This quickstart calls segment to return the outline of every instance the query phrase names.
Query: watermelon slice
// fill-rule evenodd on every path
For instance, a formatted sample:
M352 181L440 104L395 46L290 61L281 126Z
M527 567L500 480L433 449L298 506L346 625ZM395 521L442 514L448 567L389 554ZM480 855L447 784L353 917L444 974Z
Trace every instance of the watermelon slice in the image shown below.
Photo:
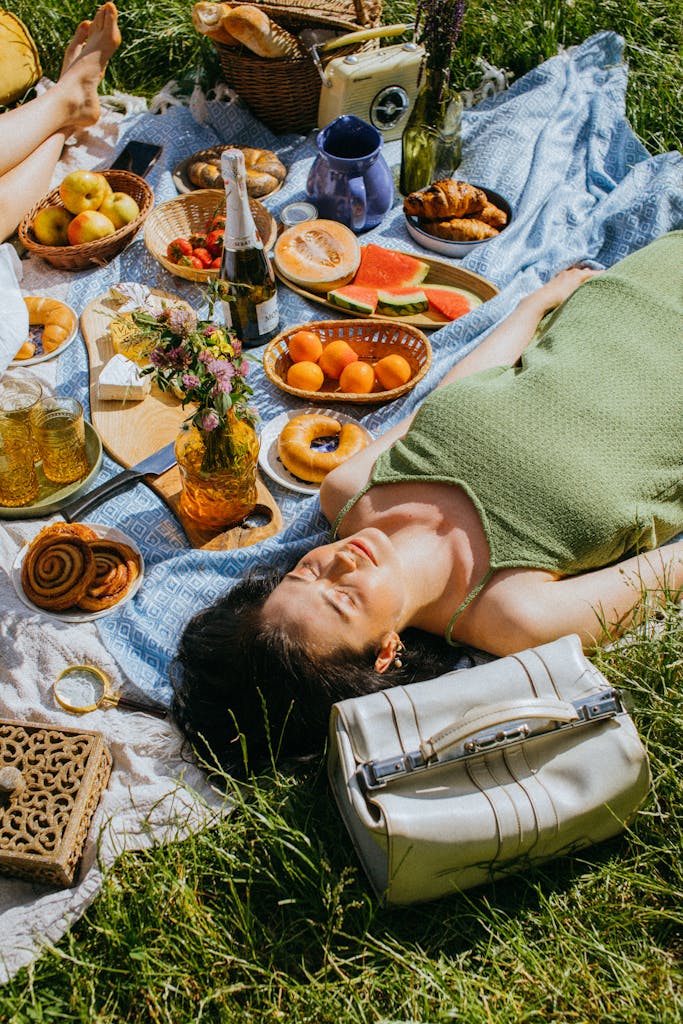
M450 321L454 320L470 312L473 307L471 300L460 291L450 286L430 285L422 288L429 302L429 306Z
M430 268L428 264L408 254L394 251L371 243L361 248L361 263L353 281L353 285L388 289L418 286L426 277Z
M419 289L399 288L401 289L378 290L377 295L378 299L377 310L381 314L389 316L411 316L426 311L429 303L424 290Z
M327 297L328 301L342 308L364 315L370 315L374 313L378 302L378 298L376 289L351 284L328 292Z

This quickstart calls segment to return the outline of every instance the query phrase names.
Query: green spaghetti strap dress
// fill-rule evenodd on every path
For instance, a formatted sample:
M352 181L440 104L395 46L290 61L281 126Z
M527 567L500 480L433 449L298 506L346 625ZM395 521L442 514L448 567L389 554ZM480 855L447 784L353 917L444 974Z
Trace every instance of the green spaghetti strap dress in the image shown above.
M464 489L478 510L489 546L489 570L452 617L445 634L448 641L454 621L497 569L523 567L549 570L564 576L600 568L628 555L657 547L683 530L683 230L662 237L581 286L559 309L545 319L518 366L492 368L435 390L421 406L405 437L377 458L368 485L343 508L334 525L334 535L347 512L370 488L391 483L427 481L452 483Z

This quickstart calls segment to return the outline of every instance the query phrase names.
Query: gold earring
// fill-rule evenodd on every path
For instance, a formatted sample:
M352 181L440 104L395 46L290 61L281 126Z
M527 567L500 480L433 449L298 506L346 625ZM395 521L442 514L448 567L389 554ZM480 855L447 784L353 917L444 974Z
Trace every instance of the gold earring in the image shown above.
M402 641L399 640L397 644L396 649L395 655L393 660L393 664L395 668L400 668L403 666L403 662L400 656L400 653L405 650L405 646Z

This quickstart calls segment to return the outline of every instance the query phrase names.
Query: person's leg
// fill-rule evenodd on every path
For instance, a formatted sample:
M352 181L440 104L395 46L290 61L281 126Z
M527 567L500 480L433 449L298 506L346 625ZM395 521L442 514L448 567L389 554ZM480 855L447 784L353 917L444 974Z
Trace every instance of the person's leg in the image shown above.
M66 136L73 129L95 123L99 116L98 87L109 59L121 41L115 4L107 3L98 10L92 23L84 22L79 26L66 52L61 76L56 85L34 100L0 116L0 241L12 233L23 216L47 191Z

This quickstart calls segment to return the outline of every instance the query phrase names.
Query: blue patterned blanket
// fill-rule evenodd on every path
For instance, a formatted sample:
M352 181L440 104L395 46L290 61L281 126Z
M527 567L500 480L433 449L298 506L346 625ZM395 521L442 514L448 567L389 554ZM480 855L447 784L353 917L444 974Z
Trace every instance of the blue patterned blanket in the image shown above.
M526 294L563 267L582 259L604 268L671 229L683 227L683 161L677 152L652 158L635 137L623 115L628 70L622 62L622 40L612 33L602 33L547 61L504 92L465 113L463 159L458 175L496 190L510 200L516 218L503 234L464 260L462 265L495 281L501 294L462 320L433 333L434 365L421 385L401 400L368 413L362 421L372 432L380 432L411 411L450 366L473 348ZM197 608L213 601L250 567L291 564L306 548L324 540L328 530L316 498L295 496L273 485L272 490L282 509L287 527L275 538L236 552L208 552L188 549L185 537L165 505L143 484L97 509L96 520L120 527L134 537L143 552L147 568L144 586L132 602L98 623L102 639L133 682L162 701L169 699L168 668L184 623ZM158 202L176 195L170 172L181 159L200 148L227 141L276 149L290 169L284 189L266 202L276 216L282 204L304 197L306 176L315 152L314 137L276 137L243 110L214 100L208 103L209 124L198 124L187 109L175 107L160 115L143 114L133 121L126 135L164 144L164 158L151 177ZM199 309L204 300L201 289L165 274L138 239L113 263L97 272L77 275L70 287L68 302L78 309L119 281L140 281L180 292ZM419 253L405 231L399 196L383 223L363 239ZM296 404L271 385L259 368L254 371L257 404L264 422ZM287 289L279 289L283 324L289 326L326 315ZM77 362L64 360L58 387L84 398L87 394L87 367L84 352ZM384 153L391 166L400 162L400 142L388 144ZM120 467L108 460L103 473L110 475Z

